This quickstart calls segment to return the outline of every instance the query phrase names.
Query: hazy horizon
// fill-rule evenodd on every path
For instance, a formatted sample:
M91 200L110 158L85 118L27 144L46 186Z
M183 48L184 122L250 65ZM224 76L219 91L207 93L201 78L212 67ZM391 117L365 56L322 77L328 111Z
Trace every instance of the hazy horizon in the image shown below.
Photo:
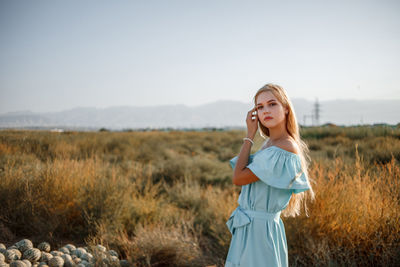
M146 105L115 105L102 107L90 106L77 106L64 109L56 110L35 111L27 109L23 110L8 111L0 113L0 115L4 115L10 113L19 113L30 112L39 114L42 113L47 113L60 112L77 109L90 109L94 108L100 110L108 109L113 108L135 107L142 108L147 108L165 106L183 105L189 108L194 108L214 103L221 101L237 101L239 100L220 99L222 100L217 100L206 103L202 103L197 105L190 105L178 103L174 104L166 104L154 105L150 104ZM324 102L337 101L377 101L381 101L379 100L386 101L384 100L393 101L400 101L400 99L357 99L351 98L347 99L343 99L337 98L339 99L334 99L320 100L318 101L320 104ZM302 98L295 98L291 100L297 101L302 100L313 102L309 105L310 111L314 107L315 101L309 100ZM251 105L251 102L238 101L243 104L247 104ZM400 107L399 110L400 113Z

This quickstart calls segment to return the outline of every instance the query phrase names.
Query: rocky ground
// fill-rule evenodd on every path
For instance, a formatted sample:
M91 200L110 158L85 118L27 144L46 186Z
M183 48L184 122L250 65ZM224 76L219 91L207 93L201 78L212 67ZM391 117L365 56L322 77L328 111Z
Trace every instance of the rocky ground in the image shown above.
M119 266L123 267L128 266L134 266L127 261L128 260L121 259L117 252L113 250L107 250L104 246L99 245L88 247L77 247L71 244L68 244L60 248L52 250L50 244L46 242L43 242L34 247L32 242L28 239L23 239L8 247L1 243L0 244L0 267L31 267L35 266L48 267L70 267L75 266L79 267L96 266Z

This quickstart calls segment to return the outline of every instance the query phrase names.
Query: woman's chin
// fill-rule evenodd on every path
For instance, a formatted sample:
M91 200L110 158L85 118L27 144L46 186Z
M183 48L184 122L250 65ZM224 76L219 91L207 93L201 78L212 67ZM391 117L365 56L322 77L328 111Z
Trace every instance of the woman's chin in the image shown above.
M268 128L272 126L270 123L264 121L260 123L263 125L263 126Z
M278 124L270 122L265 122L264 120L263 125L267 128L273 128Z

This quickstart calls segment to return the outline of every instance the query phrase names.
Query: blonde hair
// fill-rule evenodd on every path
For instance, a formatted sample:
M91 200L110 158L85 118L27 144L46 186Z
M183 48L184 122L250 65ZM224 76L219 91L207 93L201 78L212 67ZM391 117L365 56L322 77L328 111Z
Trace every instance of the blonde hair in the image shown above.
M279 85L268 83L258 90L254 97L254 105L257 106L257 98L261 92L271 92L282 105L283 107L288 109L288 113L286 115L286 129L288 133L296 142L299 148L299 156L301 160L301 166L302 170L309 179L310 183L310 189L304 192L296 194L292 193L292 195L288 205L282 212L283 217L295 217L300 214L301 203L304 203L306 215L308 218L308 212L306 202L306 198L315 199L315 194L311 185L311 183L315 181L308 176L308 168L311 160L309 156L309 150L307 144L301 140L295 112L292 104L284 89ZM259 121L258 125L259 127L260 135L265 139L270 136L269 129L266 127ZM266 140L260 149L262 149L268 140ZM293 178L296 179L299 175Z

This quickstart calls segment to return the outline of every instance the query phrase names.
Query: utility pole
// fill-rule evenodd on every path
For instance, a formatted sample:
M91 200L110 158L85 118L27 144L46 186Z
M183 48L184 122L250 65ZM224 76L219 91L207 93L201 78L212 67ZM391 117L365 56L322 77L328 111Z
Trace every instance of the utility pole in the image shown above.
M312 126L319 126L320 124L320 120L319 122L321 109L319 102L318 103L318 98L316 98L316 102L314 103L313 108L311 111L311 114L304 114L303 117L303 124L306 125L306 122L308 118L311 118L311 122Z
M320 120L320 105L318 101L318 98L316 98L316 102L315 102L313 111L312 112L312 120L313 120L312 124L318 126L320 125L319 118Z

